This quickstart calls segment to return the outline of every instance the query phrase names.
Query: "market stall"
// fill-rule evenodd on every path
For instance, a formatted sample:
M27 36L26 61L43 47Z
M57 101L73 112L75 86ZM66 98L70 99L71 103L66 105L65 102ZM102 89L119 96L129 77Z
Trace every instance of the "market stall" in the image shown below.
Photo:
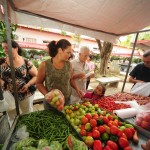
M83 20L80 24L77 19L79 18L78 14L76 20L72 20L74 15L70 13L70 18L68 21L69 16L59 16L68 14L69 12L82 13L73 8L76 8L74 4L68 1L68 5L70 9L65 13L61 12L58 16L54 12L55 16L45 10L45 7L50 11L51 11L54 6L58 6L53 10L59 9L57 12L60 10L67 10L65 9L61 9L62 7L66 8L66 1L61 1L65 3L63 3L55 5L56 2L52 1L48 1L44 3L43 1L39 1L39 3L36 3L26 0L22 2L15 0L7 3L10 11L10 16L11 22L16 23L31 23L35 26L35 22L40 24L37 25L48 27L56 27L60 28L64 30L66 29L73 31L77 33L86 34L90 36L112 42L119 36L135 32L139 32L138 30L145 27L149 25L149 16L148 12L150 11L149 6L150 6L148 1L143 3L141 1L133 0L132 6L129 0L129 2L120 1L120 3L116 3L113 8L114 12L116 12L112 14L112 9L108 7L112 7L112 0L107 0L106 3L105 8L106 13L100 13L101 15L96 17L100 18L92 20L93 23L88 23L90 14L88 15L86 10L82 9L85 4L91 4L86 1L80 5L79 10L82 10L86 13L80 21ZM94 141L95 143L97 138L99 141L102 140L101 146L105 147L114 144L117 149L122 149L130 143L130 147L133 147L133 149L141 149L140 145L148 140L149 137L142 135L142 133L136 126L129 124L124 120L119 119L118 117L107 112L102 110L101 107L97 106L87 103L86 105L76 104L76 107L72 106L65 106L65 115L62 119L64 123L67 123L67 119L65 122L65 116L73 126L74 124L74 130L68 122L67 126L67 130L69 128L67 135L70 133L75 134L77 138L81 141L85 138L85 143L90 147L94 147ZM4 145L3 150L9 149L12 142L12 137L17 130L18 125L21 118L26 118L29 124L34 127L39 125L38 130L42 130L40 132L45 133L46 137L50 131L54 129L54 124L50 122L51 128L46 134L43 130L45 128L44 124L40 125L39 122L44 123L40 120L36 124L37 119L35 118L31 120L27 117L33 114L28 114L25 116L20 116L18 107L17 102L17 94L16 97L16 101L17 115L15 121L11 130ZM97 126L103 126L103 130L99 129L101 133L102 139L100 139L100 135L97 135L89 133L86 137L82 137L82 140L81 140L79 135L81 130L81 122L84 115L88 114L91 113L91 119L95 119L96 123L101 123ZM122 19L131 8L129 8L129 5L133 7L136 11L130 11L130 17L125 21L121 22ZM115 140L119 138L124 135L123 141L124 139L128 143L124 146L122 145L120 140L116 142ZM94 3L93 8L94 12L98 10L100 6L104 7L101 1L101 5ZM88 132L93 130L94 125L89 124L89 122L85 122L88 123L86 129ZM111 123L118 125L115 128L116 132L107 125ZM139 142L132 137L138 130ZM44 137L35 137L36 131L32 135L33 129L29 135L32 136L38 140ZM123 9L115 10L118 8L122 8L125 4L129 4L123 12ZM123 133L118 127L122 126L123 123L126 127L123 129ZM106 18L115 18L108 21L110 22L105 22ZM11 52L11 50L10 39L8 39L9 43L9 48ZM97 20L101 20L101 24L96 24ZM92 13L92 19L97 13ZM131 19L134 24L128 24ZM130 138L127 133L125 134L124 132L130 132ZM132 145L132 139L136 144L137 145ZM104 18L103 14L104 14L110 14ZM63 142L69 138L65 136ZM134 16L139 12L138 18ZM57 130L61 132L63 136L63 130ZM136 43L138 36L138 33L135 40ZM56 138L57 133L53 133L55 137ZM49 5L47 4L51 2L54 4ZM37 13L38 8L42 9ZM139 2L140 7L136 7ZM134 46L131 58L134 52ZM54 118L50 118L53 120L58 119ZM7 15L7 23L8 21L8 13ZM115 139L111 134L115 135ZM111 143L107 142L111 139ZM85 7L89 9L88 5ZM109 16L111 13L113 17ZM64 115L62 113L58 116ZM28 146L34 146L32 145L25 145ZM53 6L48 8L47 6ZM67 20L63 20L65 17ZM9 27L7 24L7 30ZM13 71L13 65L11 66ZM45 124L48 121L44 121ZM132 129L128 129L129 126ZM66 133L66 127L64 131ZM45 134L39 134L42 136ZM78 117L75 119L71 118ZM144 11L139 11L142 9ZM99 118L94 118L94 116ZM60 124L63 122L58 122ZM111 11L108 13L108 10ZM87 21L84 19L87 18ZM79 114L82 113L82 116ZM104 20L102 21L102 17ZM131 25L130 27L127 25ZM53 117L55 116L53 113ZM109 119L107 118L109 115ZM94 135L94 139L92 136ZM12 7L14 10L13 12ZM89 25L90 27L86 26ZM56 132L56 125L55 130ZM51 21L48 20L51 19ZM11 54L10 52L10 58ZM78 132L78 134L75 133Z

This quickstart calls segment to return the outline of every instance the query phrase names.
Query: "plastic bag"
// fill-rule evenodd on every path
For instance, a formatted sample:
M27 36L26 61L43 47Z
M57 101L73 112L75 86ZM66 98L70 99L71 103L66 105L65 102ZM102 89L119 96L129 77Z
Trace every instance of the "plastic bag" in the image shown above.
M11 91L5 91L4 90L3 95L7 103L9 104L8 111L12 110L16 108L14 96L9 92Z
M7 111L9 106L5 99L4 100L0 100L0 112L2 112Z
M29 132L27 132L26 126L23 126L19 128L16 132L16 137L20 139L21 140L29 137Z
M45 98L48 103L54 107L61 111L63 110L65 101L64 96L61 91L57 89L54 89L50 91L50 92L45 95Z
M149 103L146 105L141 107L141 109L137 115L135 120L135 124L145 129L150 131L150 103Z
M150 94L150 82L147 82L143 83L136 83L132 89L131 88L131 93L134 94L145 96L149 96Z

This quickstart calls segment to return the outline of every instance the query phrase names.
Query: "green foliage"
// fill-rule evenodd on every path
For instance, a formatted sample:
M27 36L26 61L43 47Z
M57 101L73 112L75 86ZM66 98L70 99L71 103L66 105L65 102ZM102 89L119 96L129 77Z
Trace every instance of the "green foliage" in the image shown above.
M4 22L2 21L0 21L0 44L3 40L4 42L7 38L6 31L6 26ZM11 33L11 39L14 39L15 37L14 31L16 31L17 27L17 25L16 24L12 24L10 25ZM0 45L0 58L2 58L6 56L3 51L1 44Z
M132 61L133 62L137 64L138 63L142 62L142 59L140 58L133 58Z
M61 29L61 33L60 34L64 36L68 35L67 34L67 32L62 30Z
M79 44L80 44L80 43L82 40L81 36L79 35L81 34L73 34L72 37L73 40Z
M131 43L132 35L128 35L127 34L126 39L125 41L118 41L117 45L126 47L130 48Z
M111 56L110 61L116 60L120 60L122 58L119 56Z
M34 67L38 68L40 64L38 60L32 60L32 63L36 66Z

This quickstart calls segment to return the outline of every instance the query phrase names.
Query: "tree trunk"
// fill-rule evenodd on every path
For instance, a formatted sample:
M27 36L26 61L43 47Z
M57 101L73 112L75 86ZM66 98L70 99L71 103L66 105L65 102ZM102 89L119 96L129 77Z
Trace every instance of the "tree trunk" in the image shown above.
M109 42L103 42L103 46L101 46L101 44L100 40L96 40L98 44L100 51L100 75L105 76L106 76L107 70L107 66L111 53L113 48L113 44Z

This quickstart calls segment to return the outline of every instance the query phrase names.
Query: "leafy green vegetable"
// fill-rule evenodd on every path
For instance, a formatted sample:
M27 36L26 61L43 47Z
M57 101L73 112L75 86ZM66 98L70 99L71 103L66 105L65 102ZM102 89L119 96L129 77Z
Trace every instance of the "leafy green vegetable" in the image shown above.
M49 144L47 140L45 139L40 139L38 142L38 148L43 148L45 146L49 146Z

